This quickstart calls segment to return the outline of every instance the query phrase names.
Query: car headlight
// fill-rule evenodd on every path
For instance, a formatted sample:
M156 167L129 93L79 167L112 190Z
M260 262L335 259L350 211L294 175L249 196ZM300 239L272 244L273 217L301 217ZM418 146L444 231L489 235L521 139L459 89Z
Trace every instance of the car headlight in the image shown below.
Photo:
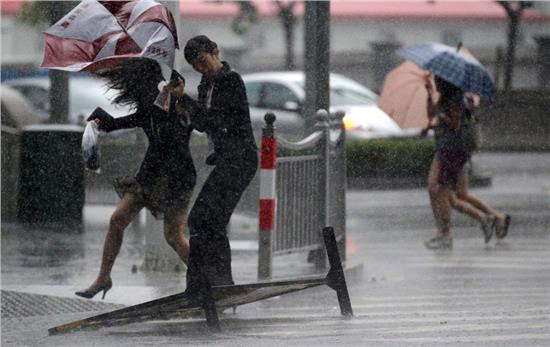
M348 116L345 116L343 119L343 123L346 130L369 130L369 127L364 124L360 124L357 122L355 122L353 118Z
M357 128L358 126L358 124L354 122L351 118L352 117L344 117L343 120L344 126L346 130L353 130Z

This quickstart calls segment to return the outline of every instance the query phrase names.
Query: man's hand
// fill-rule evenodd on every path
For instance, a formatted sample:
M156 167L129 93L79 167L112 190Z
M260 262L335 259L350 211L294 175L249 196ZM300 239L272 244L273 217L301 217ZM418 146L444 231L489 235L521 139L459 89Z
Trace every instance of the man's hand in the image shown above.
M180 98L184 96L185 94L185 83L180 78L177 85L174 85L173 81L170 82L163 86L161 93L162 97L162 103L164 110L168 110L169 108L169 102L170 100L169 95L174 96L172 97Z
M178 82L175 86L173 82L168 83L170 87L171 85L171 89L170 93L175 97L176 97L180 98L184 96L185 92L185 82L181 80L178 80Z

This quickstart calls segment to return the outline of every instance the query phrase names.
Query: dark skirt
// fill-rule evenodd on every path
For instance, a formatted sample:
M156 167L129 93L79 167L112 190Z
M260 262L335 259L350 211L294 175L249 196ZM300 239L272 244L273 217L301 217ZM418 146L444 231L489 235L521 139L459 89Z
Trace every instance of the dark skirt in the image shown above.
M440 163L440 166L438 182L442 185L446 186L452 189L456 189L459 174L466 164L470 159L470 155L467 151L459 149L454 150L450 149L442 149L438 151L437 156Z
M126 193L134 194L145 207L150 210L153 215L156 219L160 219L163 215L170 214L172 215L177 213L186 212L192 195L192 188L188 190L183 190L178 196L173 197L172 187L170 187L168 177L161 177L150 187L144 187L138 183L134 177L125 176L121 176L114 179L113 185L120 199Z

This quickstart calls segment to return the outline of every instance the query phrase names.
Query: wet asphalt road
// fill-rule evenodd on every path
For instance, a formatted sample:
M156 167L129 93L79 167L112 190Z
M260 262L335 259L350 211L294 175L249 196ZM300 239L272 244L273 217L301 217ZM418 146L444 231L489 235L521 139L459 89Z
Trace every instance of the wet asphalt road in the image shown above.
M453 222L454 246L452 251L427 251L421 243L435 230L427 195L423 189L348 192L347 209L348 249L354 262L364 263L362 281L349 285L355 318L341 319L335 294L328 288L318 288L241 307L236 314L223 314L221 334L207 333L203 321L148 322L60 336L47 337L47 328L91 315L83 312L41 313L6 317L2 311L2 346L120 346L171 345L278 346L282 344L301 346L501 346L549 346L550 339L550 153L507 154L485 153L477 155L476 162L479 167L492 173L492 187L473 189L473 192L497 208L511 214L513 219L510 235L504 240L484 245L479 225L464 216L455 213ZM94 278L104 231L97 225L82 235L56 234L53 238L42 231L22 230L12 226L2 226L2 288L21 292L53 295L70 298L73 291ZM177 292L183 289L183 275L160 273L130 273L131 264L139 264L143 256L143 235L128 232L120 259L114 267L115 288L107 296L110 302L125 303ZM247 282L255 276L256 255L252 252L240 252L233 257L237 282ZM241 220L243 232L235 232L234 238L254 239L249 223ZM282 272L300 258L276 259L277 271Z

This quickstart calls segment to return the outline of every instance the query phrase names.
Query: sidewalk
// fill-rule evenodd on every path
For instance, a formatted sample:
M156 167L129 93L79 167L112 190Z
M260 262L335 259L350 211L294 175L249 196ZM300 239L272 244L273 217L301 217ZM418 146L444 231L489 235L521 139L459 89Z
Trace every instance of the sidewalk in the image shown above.
M69 234L12 225L2 225L2 249L3 255L2 288L5 290L73 298L75 291L83 288L93 281L99 267L103 242L108 220L114 206L93 206L86 206L84 211L85 231L81 234ZM140 270L144 257L144 236L143 231L130 228L126 231L121 251L114 266L112 275L114 286L107 294L106 301L117 304L130 305L185 291L185 271L180 272L168 271L156 272ZM256 219L241 215L235 215L230 224L230 241L232 249L232 264L235 283L248 283L257 281L257 271L258 255L257 250ZM314 266L306 262L307 253L276 256L273 262L273 279L296 278L315 274ZM42 240L39 245L35 240Z
M183 292L185 288L185 271L179 272L169 271L163 272L139 271L144 259L144 232L129 227L125 234L121 252L114 266L112 276L114 285L102 301L100 293L92 301L76 297L74 292L87 286L93 280L99 265L103 240L108 220L115 206L86 206L84 211L85 231L81 234L60 233L54 230L46 230L7 224L2 225L2 345L18 346L24 341L37 341L46 336L48 328L93 315ZM236 284L257 282L257 269L258 255L257 250L256 219L238 214L231 220L231 238L233 275ZM306 261L307 253L276 256L273 262L273 280L326 275L315 273L314 266ZM364 269L356 263L347 274L349 282L360 277ZM85 345L94 345L94 341L87 341ZM120 345L114 339L112 345ZM29 330L29 324L34 327Z
M2 346L114 346L175 345L272 346L288 345L305 346L424 346L431 347L450 346L517 347L548 346L550 342L550 214L550 153L485 153L480 155L483 168L493 173L493 185L472 190L475 194L513 216L513 227L508 238L485 245L478 223L458 213L453 215L454 249L448 252L427 251L421 242L433 233L434 221L425 189L408 189L385 191L347 191L347 212L348 250L364 263L364 280L349 287L355 318L348 320L341 319L334 291L322 287L243 306L236 313L222 316L222 334L208 334L202 321L158 321L50 337L46 331L50 327L91 316L95 313L180 292L185 288L184 273L140 272L139 267L143 260L143 233L129 229L113 273L114 286L103 303L102 299L85 300L74 297L73 292L89 284L96 274L109 210L94 210L99 222L90 226L84 234L62 234L57 232L2 225ZM256 221L242 217L231 221L236 224L231 235L234 245L233 262L234 276L237 283L256 281L257 254L251 250L255 239ZM313 268L304 261L305 255L275 257L274 276L309 273ZM18 309L14 312L4 307L9 302Z

